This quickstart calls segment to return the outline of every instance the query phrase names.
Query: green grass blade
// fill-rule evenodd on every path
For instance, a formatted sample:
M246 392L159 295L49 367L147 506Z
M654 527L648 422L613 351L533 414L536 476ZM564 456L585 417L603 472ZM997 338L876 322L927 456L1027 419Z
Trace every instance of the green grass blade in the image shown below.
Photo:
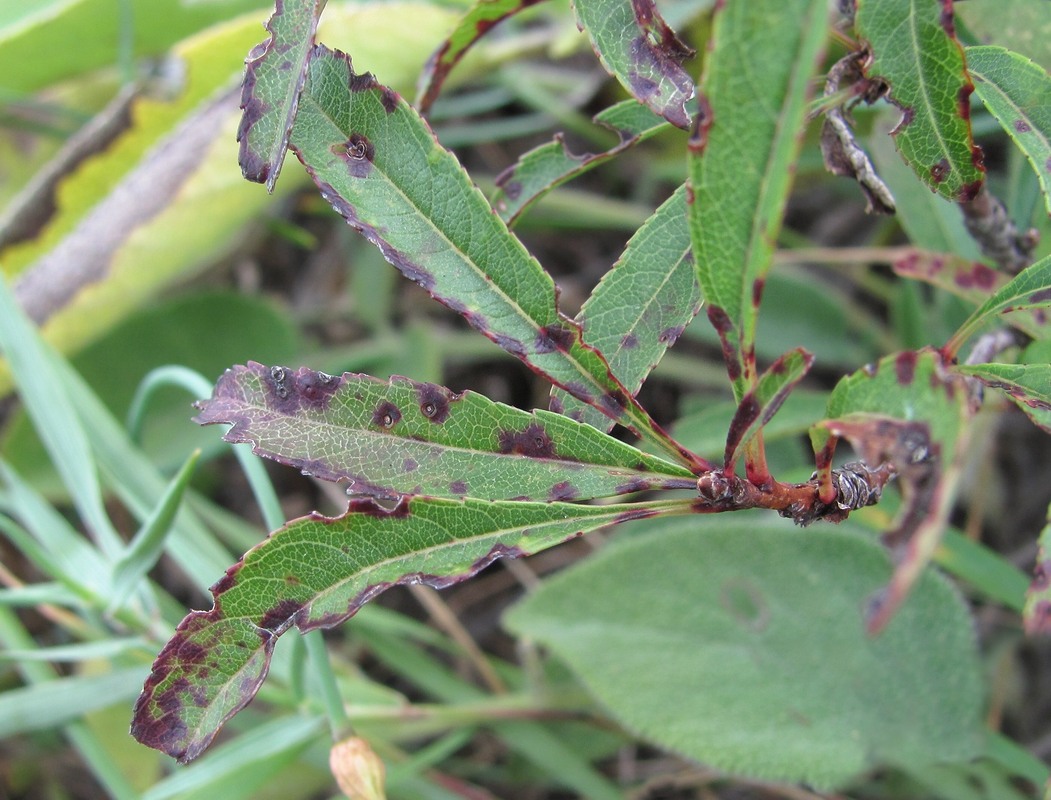
M981 151L975 147L970 127L968 97L974 89L965 69L963 49L956 38L951 13L940 4L921 0L858 0L855 22L857 35L871 47L872 61L865 72L869 79L884 79L889 86L889 99L903 111L903 119L892 134L900 154L926 186L949 200L966 201L975 197L984 179Z
M1040 184L1047 211L1051 214L1051 88L1051 78L1046 70L1023 56L1000 47L990 46L978 46L966 48L967 68L975 83L975 91L984 104L1023 153L1033 168Z
M367 500L353 500L344 516L333 519L315 515L291 522L248 553L213 589L214 609L188 615L158 657L135 710L132 732L138 740L188 762L205 748L223 724L252 699L265 677L277 638L294 624L302 631L340 624L376 594L394 584L424 582L439 588L466 579L499 557L532 554L586 531L615 522L665 513L689 513L690 501L601 506L512 502L454 501L417 497L403 499L391 510Z
M722 339L724 356L737 401L741 399L758 378L753 353L758 308L784 211L814 74L827 34L827 4L821 0L758 0L746 3L726 3L715 14L713 38L701 87L705 99L697 132L691 137L689 222L698 277L709 317Z
M681 186L647 221L632 238L612 270L607 273L583 306L576 320L583 326L585 343L604 354L614 375L633 394L637 393L650 372L697 314L702 301L693 263L690 236L686 218L686 189ZM602 430L609 430L613 423L597 411L557 388L552 390L552 408Z

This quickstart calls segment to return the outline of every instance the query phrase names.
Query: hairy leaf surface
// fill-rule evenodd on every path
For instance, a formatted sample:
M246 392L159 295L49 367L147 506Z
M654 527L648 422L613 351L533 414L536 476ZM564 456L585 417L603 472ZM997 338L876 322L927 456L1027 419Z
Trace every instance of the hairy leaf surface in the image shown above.
M132 732L139 741L186 762L200 754L223 724L253 698L265 676L277 638L294 624L302 631L340 624L376 595L395 584L423 583L440 588L468 578L500 557L529 555L606 524L660 514L688 511L689 501L591 507L558 503L460 501L405 497L392 509L385 509L371 500L352 500L346 514L335 519L314 515L290 522L252 550L213 587L214 608L188 614L159 655L136 706Z
M252 362L229 369L217 383L212 399L200 403L199 424L226 423L234 425L224 438L232 442L251 442L256 453L299 468L322 479L349 482L348 492L392 499L402 494L544 501L582 500L655 488L692 488L696 482L688 470L645 454L590 427L546 411L529 413L495 402L471 391L456 395L444 387L397 377L384 381L364 375L329 376L306 369L271 368Z
M963 343L979 329L997 315L1008 314L1015 316L1020 312L1029 313L1051 307L1051 255L1026 268L987 299L961 326L945 347L948 352L955 353Z
M380 248L387 260L504 349L571 394L602 410L606 415L667 450L684 463L692 463L692 457L673 444L615 379L601 355L584 345L579 326L557 312L555 284L496 215L451 153L442 148L425 122L395 92L377 83L371 75L355 75L348 56L317 46L290 144L328 201L354 227Z
M594 557L548 581L504 618L514 633L537 639L567 663L596 697L626 727L654 743L730 773L834 787L877 765L922 766L941 761L962 761L982 750L982 674L968 612L951 586L933 573L925 576L896 618L878 638L866 635L863 614L866 597L889 578L890 566L880 549L845 525L795 531L769 518L745 521L692 518L658 523L652 533L620 538Z
M561 134L557 135L553 141L533 149L520 156L516 163L498 176L496 180L497 189L490 198L490 202L501 218L510 224L528 208L550 190L602 164L637 144L670 127L666 121L654 115L650 109L634 100L627 100L604 110L594 117L594 122L610 129L618 134L620 141L615 147L600 153L573 154L568 149Z
M677 127L686 129L691 121L685 105L694 96L695 88L692 79L682 66L683 60L692 55L692 51L682 43L661 16L653 0L573 0L579 26L587 33L602 64L634 98Z
M699 311L702 300L696 278L686 217L685 187L680 187L633 236L619 260L603 278L583 306L577 319L583 328L585 342L605 355L613 375L634 395L668 348L672 346ZM556 388L552 390L551 407L602 430L608 430L613 424L596 410Z
M823 479L827 474L838 438L847 438L865 463L874 467L886 461L895 465L905 500L892 529L884 534L884 542L893 549L899 563L888 589L873 598L869 624L874 631L884 626L902 602L936 549L951 508L952 490L957 476L959 455L965 447L970 409L964 379L948 372L940 353L927 349L894 354L841 380L830 395L826 415L830 418L813 427L811 434Z
M949 200L964 201L975 198L984 180L981 151L974 145L969 118L969 97L974 88L965 70L963 49L955 37L951 5L925 0L857 0L855 24L858 36L868 43L873 58L866 71L868 78L884 80L889 88L889 99L903 112L902 120L892 133L900 154L926 186Z
M689 219L697 271L709 318L718 332L736 399L740 400L757 379L753 354L758 306L781 222L804 121L805 103L826 36L827 3L820 0L757 0L746 3L727 3L716 11L712 41L701 88L703 96L697 125L691 137Z
M1022 56L999 46L979 46L966 48L968 70L975 82L975 90L982 102L1028 159L1039 180L1047 211L1051 215L1051 77L1045 69Z

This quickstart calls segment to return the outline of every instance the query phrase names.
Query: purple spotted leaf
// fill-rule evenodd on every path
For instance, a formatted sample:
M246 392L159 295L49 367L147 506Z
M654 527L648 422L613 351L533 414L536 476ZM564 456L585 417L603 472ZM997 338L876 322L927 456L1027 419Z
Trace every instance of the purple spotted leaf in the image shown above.
M371 75L355 75L349 57L319 45L315 49L290 144L327 200L357 230L378 246L387 260L490 339L549 380L667 452L683 464L705 465L670 439L612 374L603 356L583 343L579 325L558 313L554 282L499 218L455 158L438 143L426 122L392 90L377 83Z
M733 473L739 455L746 450L749 443L774 416L790 393L809 370L815 358L800 347L781 356L765 371L756 384L741 400L729 426L724 455L724 468L729 475ZM767 476L749 466L749 474L755 473L760 479Z
M985 363L973 365L960 365L954 369L958 373L975 378L987 387L1001 391L1009 398L1038 426L1051 434L1051 364L1044 363L1022 364Z
M490 198L491 205L505 222L511 223L550 190L610 160L624 151L664 130L670 129L669 124L643 105L633 100L627 100L606 109L594 117L594 122L612 130L620 137L618 144L604 152L575 154L569 151L561 134L557 135L554 140L524 153L517 162L499 175L496 180L497 189Z
M887 462L894 467L905 500L892 528L882 537L897 562L890 584L873 598L868 618L870 630L881 630L900 606L932 556L940 540L951 508L953 488L958 476L960 457L967 444L967 421L973 412L964 378L949 371L941 353L928 349L895 354L842 379L831 393L826 411L828 418L811 429L823 499L835 497L830 470L837 441L846 438L865 464L872 468Z
M348 482L348 492L390 499L406 494L543 501L591 499L650 489L693 488L696 480L689 470L643 453L593 428L547 411L529 413L498 403L472 392L455 394L443 387L396 377L386 382L366 375L329 376L304 368L268 367L253 362L227 370L216 385L212 398L199 403L198 423L231 423L226 441L252 443L254 452L326 480Z
M1034 63L1024 56L996 46L978 46L966 48L968 70L975 83L975 90L982 102L1024 154L1035 172L1042 191L1047 212L1051 215L1051 76L1044 67Z
M1051 256L1047 256L1026 269L1002 286L977 309L970 316L954 334L945 347L946 353L955 354L966 341L981 328L999 315L1008 315L1009 322L1020 316L1027 322L1031 320L1042 323L1046 322L1045 309L1051 307ZM1042 338L1047 336L1045 328Z
M967 301L977 307L1008 283L1012 276L977 261L950 254L908 249L905 254L893 262L892 267L897 275L904 277L924 281L947 291ZM1041 308L1031 308L1010 313L1004 321L1024 332L1035 339L1047 338L1049 330L1047 313Z
M1031 636L1051 633L1051 508L1049 510L1047 521L1039 536L1037 556L1033 579L1028 589L1023 614L1023 620L1026 632Z
M420 75L416 105L421 113L426 114L438 96L447 76L479 39L498 23L536 4L542 0L477 0L463 16L453 31L431 56Z
M952 3L932 0L856 0L855 26L858 37L867 45L871 58L865 69L867 80L882 85L888 99L902 111L902 118L892 133L899 153L926 186L949 200L968 201L976 197L984 179L982 151L974 144L970 123L970 95L974 89L965 67L963 49L956 37Z
M242 90L241 106L243 113L237 135L240 144L239 159L243 175L248 180L266 184L268 191L272 192L283 163L300 96L307 74L309 56L313 47L318 21L327 0L277 0L274 14L266 25L271 37L252 49L247 58Z
M803 131L807 101L826 38L828 4L822 0L755 0L718 5L701 90L700 112L690 138L689 219L697 273L710 320L721 338L725 363L738 402L759 379L753 353L758 309L781 223Z
M527 556L604 525L663 514L689 513L690 500L604 506L441 499L415 497L402 499L392 509L381 507L371 500L352 500L345 515L331 519L315 514L288 523L250 551L213 586L213 609L192 612L183 620L156 659L135 708L131 734L141 742L187 763L201 754L224 723L253 699L266 675L276 640L293 625L304 631L337 625L352 616L361 606L392 585L422 583L439 588L467 579L500 557Z
M682 43L661 16L653 0L573 0L579 27L586 32L598 57L608 72L617 79L630 95L675 126L686 129L691 119L685 104L695 95L695 86L689 74L682 66L684 60L693 55L693 51Z
M644 224L631 239L620 259L604 277L583 306L577 318L583 329L585 342L605 355L614 374L632 394L637 393L648 374L700 310L701 298L693 264L690 239L686 218L685 187L680 187ZM613 423L595 410L555 387L551 396L551 407L602 430L608 430Z

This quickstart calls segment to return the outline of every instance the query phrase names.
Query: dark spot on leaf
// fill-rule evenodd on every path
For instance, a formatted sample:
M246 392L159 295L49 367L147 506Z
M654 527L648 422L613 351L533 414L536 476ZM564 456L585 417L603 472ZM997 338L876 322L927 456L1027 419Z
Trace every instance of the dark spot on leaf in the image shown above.
M736 349L730 341L729 337L733 330L733 324L728 315L722 307L710 304L707 311L708 318L719 336L723 355L730 381L735 381L741 376L741 366Z
M948 177L950 170L950 166L947 159L944 158L930 168L930 173L931 177L935 183L941 183Z
M373 424L386 428L390 428L396 423L401 420L402 416L400 409L395 405L389 401L382 401L373 412L372 419Z
M1051 300L1051 286L1033 293L1029 296L1028 301L1031 304L1042 304Z
M762 295L765 284L765 279L759 278L753 282L752 289L752 304L756 309L760 306Z
M985 290L991 289L995 284L997 279L997 275L996 271L985 265L979 262L975 262L972 266L971 270L966 272L961 271L953 278L956 285L963 289L978 288Z
M408 473L416 470L419 466L418 462L414 459L410 458L405 458L403 461L402 468L404 472Z
M633 333L627 333L622 338L620 344L621 348L629 350L637 347L639 342L637 336Z
M350 501L347 513L357 513L379 518L387 518L398 519L410 517L411 511L411 500L405 496L399 498L396 504L391 508L387 508L370 499L354 499ZM321 520L326 519L321 516Z
M497 185L502 187L504 193L510 200L515 201L519 198L524 187L520 181L509 181L504 184L497 181Z
M448 486L451 494L463 496L468 493L468 487L465 481L454 481Z
M383 87L380 96L381 104L386 112L386 113L391 114L396 110L398 103L398 96L394 91L387 87Z
M399 270L404 276L426 290L431 291L434 287L436 282L434 276L431 272L402 256L396 261L391 261Z
M434 423L442 423L449 417L449 397L446 390L439 386L427 383L422 383L417 385L417 393L420 409L424 416Z
M563 388L571 395L577 399L584 402L588 402L595 397L590 391L588 387L579 382L571 381L566 384Z
M629 494L644 491L650 488L650 482L644 479L638 478L615 487L616 494Z
M898 382L903 386L911 384L914 377L918 357L916 351L905 351L897 355L895 362L895 370Z
M1026 133L1032 131L1030 126L1025 120L1019 119L1014 120L1014 126L1015 130L1019 133Z
M903 128L910 124L914 118L915 112L912 107L906 107L901 109L902 111L902 118L899 124L895 129L894 133L899 129Z
M294 575L286 575L284 578L284 583L288 586L296 586L301 584L300 579ZM216 668L219 666L215 664Z
M640 508L627 510L618 514L613 518L612 523L617 524L635 520L650 518L658 515L659 512L655 509L640 507Z
M941 26L949 37L955 39L956 36L955 31L953 11L953 0L942 0L942 10L940 16L940 22Z
M608 415L612 415L619 418L623 413L629 402L627 395L622 390L614 388L604 392L600 398L601 405Z
M760 404L753 393L749 392L742 399L732 419L728 430L724 456L726 464L731 464L742 438L749 428L758 418L761 411Z
M295 389L306 406L312 406L322 409L326 407L331 396L338 390L342 383L342 378L324 373L303 368L295 374Z
M344 145L333 145L332 151L343 159L351 176L357 178L364 178L370 173L375 154L375 149L372 143L364 134L354 132Z
M961 202L968 202L975 199L982 188L983 180L978 180L973 182L961 185L956 195L956 199ZM981 168L981 164L975 165Z
M534 345L535 351L540 354L550 353L556 350L566 352L571 348L574 338L574 332L566 327L558 324L553 324L543 327L538 331Z
M561 397L557 394L552 394L550 398L548 407L551 412L558 414L563 414L565 410L565 406Z
M970 97L974 90L974 86L968 82L961 86L958 92L957 100L958 112L961 119L969 121L971 116Z
M714 120L713 111L708 98L701 93L698 97L698 109L691 127L688 145L690 152L696 155L702 154L707 146L709 130ZM693 204L693 189L688 186L687 193L687 204Z
M517 454L532 458L555 458L555 452L554 445L550 437L543 427L537 423L531 423L522 431L502 430L498 431L498 442L499 452L503 454Z
M549 491L548 496L548 500L552 502L559 501L567 501L572 500L579 496L579 490L568 481L563 481L553 485Z
M527 350L523 343L519 340L507 335L491 333L486 331L484 327L480 327L476 325L475 327L487 333L493 342L499 346L499 347L515 357L522 358L527 355Z
M684 326L671 326L662 330L658 336L658 341L661 343L669 346L674 344L684 331Z
M286 598L281 600L272 608L265 613L258 624L264 630L275 632L287 627L292 617L301 610L303 606L301 602Z
M379 85L372 74L369 71L358 75L351 70L349 82L349 88L351 92L360 92L369 90ZM348 60L350 57L343 54Z

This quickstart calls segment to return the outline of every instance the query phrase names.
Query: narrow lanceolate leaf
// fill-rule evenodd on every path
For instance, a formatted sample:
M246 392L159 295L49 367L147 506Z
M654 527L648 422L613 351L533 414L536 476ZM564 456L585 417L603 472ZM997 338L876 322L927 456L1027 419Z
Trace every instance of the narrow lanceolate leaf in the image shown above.
M1051 633L1051 509L1049 509L1048 520L1039 537L1039 546L1033 580L1028 589L1023 614L1023 619L1026 632L1031 635Z
M284 0L277 3L276 10L266 26L271 35L249 53L243 82L241 104L243 114L237 136L240 143L239 160L244 177L249 180L266 184L268 191L272 192L283 163L301 91L306 78L308 58L312 48L319 18L327 0Z
M539 0L476 0L448 37L428 60L420 76L416 104L421 113L426 113L437 98L447 76L476 42L495 25L507 18L541 1Z
M977 307L986 301L993 293L997 292L1011 280L1012 276L994 269L981 262L945 253L917 250L909 250L906 254L894 261L892 267L899 276L924 281L960 297ZM1046 339L1050 330L1048 315L1040 307L1011 313L1005 321L1035 339Z
M1016 364L987 363L974 365L961 365L955 368L956 372L976 378L988 387L1001 390L1037 425L1046 431L1051 432L1051 364Z
M858 36L868 44L873 58L866 71L867 78L883 80L888 86L888 98L903 112L902 120L892 133L900 153L916 174L930 188L949 200L968 201L976 196L984 178L981 150L974 145L969 118L969 97L974 88L965 69L963 50L955 35L951 4L929 0L857 0L855 24Z
M609 128L618 134L620 141L615 147L600 153L586 153L578 155L569 152L561 135L557 135L552 142L540 146L522 155L515 164L499 175L496 180L497 189L489 200L493 207L505 222L511 223L524 211L550 190L613 158L638 143L670 127L666 121L654 115L649 108L633 100L626 100L602 111L594 117L594 122Z
M689 464L695 459L671 442L612 375L602 355L584 345L579 326L558 313L554 282L496 215L451 153L442 148L425 122L394 91L378 84L370 74L355 75L348 56L319 46L315 49L291 141L291 147L307 168L324 197L349 223L379 247L387 260L504 349L575 396Z
M977 46L966 48L967 67L975 83L975 90L982 102L1026 156L1037 175L1043 194L1047 211L1051 215L1051 78L1046 70L1025 57L1001 47L989 46Z
M577 320L583 327L585 342L604 354L614 375L633 394L637 393L648 374L699 311L702 302L694 268L686 216L685 187L680 187L647 221L630 240L620 259L604 277L582 308ZM597 411L558 389L552 389L551 408L602 430L608 430L613 424Z
M791 391L809 370L814 360L813 355L798 347L776 360L759 379L755 387L748 392L740 402L729 427L724 455L724 464L727 474L733 474L739 454L747 448L748 444L774 416Z
M603 506L443 500L419 497L403 499L391 510L367 500L354 500L345 515L334 519L313 515L289 523L252 550L213 587L214 605L209 612L193 612L184 619L157 658L135 709L131 733L141 742L186 762L198 756L225 722L252 699L265 676L276 639L293 625L304 631L340 624L381 591L395 584L423 583L440 588L466 579L500 557L530 555L601 525L664 513L686 512L690 501Z
M677 127L687 128L691 119L685 105L694 95L696 87L681 63L693 54L678 38L660 15L653 0L573 0L579 26L587 33L602 64L634 98Z
M736 397L739 401L758 378L752 356L758 307L781 221L804 122L805 105L826 36L827 3L822 0L757 0L745 3L726 3L715 14L712 44L702 85L701 112L690 142L690 185L692 192L689 219L698 276L710 319L718 332Z
M873 368L869 366L841 380L831 394L826 412L829 418L812 428L811 434L823 483L827 478L837 441L845 437L867 465L874 467L887 461L895 466L905 501L892 529L882 537L899 561L890 585L874 599L869 619L870 628L877 631L889 621L930 559L940 539L951 506L952 490L959 468L959 455L964 451L970 410L964 378L949 372L940 353L927 349L903 352L883 359Z
M967 339L994 316L1008 313L1014 315L1018 312L1030 312L1051 307L1051 256L1047 256L1024 270L994 294L967 319L947 344L945 349L948 353L955 354Z
M493 401L471 391L456 395L444 387L397 377L384 381L364 375L329 376L304 368L268 367L252 362L227 370L216 385L212 398L199 404L198 423L226 423L234 425L224 438L232 442L251 442L256 453L299 468L322 479L349 482L348 492L392 499L403 494L544 501L589 499L655 488L691 488L696 482L688 470L645 454L593 428L549 412L528 413Z

